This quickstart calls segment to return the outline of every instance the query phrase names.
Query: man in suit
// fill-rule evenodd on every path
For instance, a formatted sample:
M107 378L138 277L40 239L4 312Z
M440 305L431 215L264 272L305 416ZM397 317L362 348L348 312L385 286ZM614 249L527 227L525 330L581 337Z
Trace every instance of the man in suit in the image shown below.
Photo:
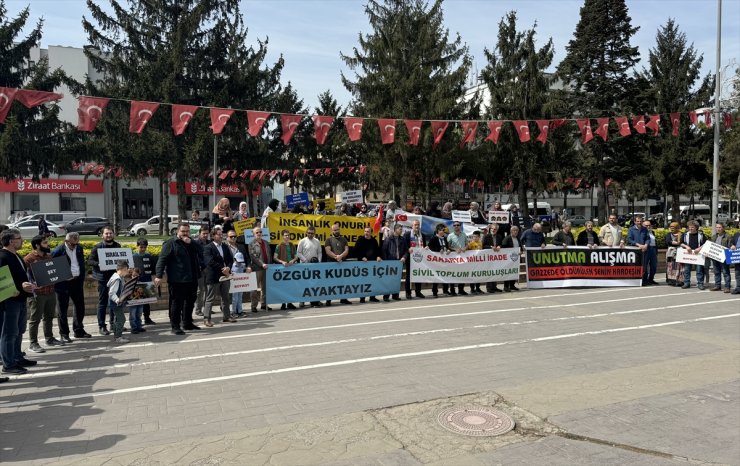
M231 267L233 264L233 257L228 246L223 241L223 231L219 229L215 229L211 235L212 241L205 246L203 252L204 259L206 266L205 273L206 293L205 302L203 310L204 316L204 325L208 327L213 327L211 316L212 307L216 296L220 296L221 304L221 309L224 323L233 323L237 321L230 314L230 295L229 290L230 284L229 279Z
M204 258L204 249L210 242L209 238L210 230L207 225L202 225L197 238L193 241L198 251L198 256L201 263L201 271L204 272L206 266ZM198 281L198 287L195 304L195 315L202 316L206 292L205 273L202 273Z
M400 260L403 267L408 260L409 252L409 247L402 235L403 226L399 223L395 223L393 231L393 235L383 241L383 244L381 250L381 257L385 260ZM392 300L400 300L399 294L392 294ZM387 302L389 301L389 295L384 295L383 300Z
M68 232L64 242L52 250L52 257L66 257L71 269L73 279L55 284L54 288L57 296L59 329L62 340L67 343L71 342L68 319L68 311L70 298L74 304L73 325L74 338L88 338L92 336L84 330L83 321L85 314L84 292L83 287L86 275L83 247L79 243L79 232Z
M409 248L409 256L417 248L422 249L426 246L426 242L421 231L419 220L414 220L412 224L412 229L403 235L405 241ZM411 277L410 268L410 260L405 261L406 271L405 291L406 295L406 299L411 299L411 285L410 281ZM415 296L418 298L425 298L421 291L421 283L414 283Z
M251 296L251 312L257 312L257 305L260 301L262 310L271 310L266 303L266 271L271 261L270 245L262 238L262 227L253 228L254 240L249 244L248 249L252 270L256 272L257 285L260 291L256 290L252 291Z
M643 216L634 216L634 224L628 230L627 246L636 246L643 252L643 277L642 284L643 286L647 285L646 276L646 271L648 271L650 266L649 263L648 251L649 235L647 230L643 225Z
M445 253L449 252L449 247L446 238L447 237L445 224L440 223L435 228L435 235L429 240L428 247L431 251ZM438 283L432 283L432 294L433 298L438 298ZM443 283L443 293L448 295L450 286L446 283Z

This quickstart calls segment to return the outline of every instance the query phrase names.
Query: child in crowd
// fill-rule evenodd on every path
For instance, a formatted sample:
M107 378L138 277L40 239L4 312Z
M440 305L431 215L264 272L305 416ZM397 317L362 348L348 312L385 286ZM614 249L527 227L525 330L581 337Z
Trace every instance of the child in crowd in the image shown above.
M242 252L237 252L234 256L234 260L233 264L231 268L231 273L246 273L246 268L245 259ZM243 317L243 292L237 292L232 295L233 308L234 314L238 317Z
M147 250L148 246L148 242L146 238L138 238L137 243L137 251L133 254L135 267L141 271L138 277L138 281L142 283L152 282L152 275L153 275L156 263L156 257L152 256ZM149 304L144 304L143 309L144 323L148 325L153 325L157 324L151 319L151 308ZM195 214L196 210L192 213Z
M380 232L382 241L384 241L392 236L392 232L393 218L391 217L387 217L389 218L386 218L384 226L380 229Z
M127 260L119 260L116 264L116 271L111 277L107 283L109 300L109 307L113 309L114 317L114 342L119 343L128 343L130 340L122 336L125 318L124 313L125 303L128 297L123 295L124 286L126 279L131 275Z
M146 331L142 324L142 316L144 308L144 305L140 304L138 305L132 305L128 306L129 316L129 322L131 329L131 334L138 334ZM142 270L138 268L133 268L131 279L137 279L141 283ZM131 298L136 299L144 296L137 296L137 292L141 289L135 288Z

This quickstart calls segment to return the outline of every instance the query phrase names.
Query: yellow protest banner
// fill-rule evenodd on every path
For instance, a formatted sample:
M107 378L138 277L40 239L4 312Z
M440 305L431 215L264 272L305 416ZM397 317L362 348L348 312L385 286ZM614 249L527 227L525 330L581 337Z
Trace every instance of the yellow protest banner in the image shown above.
M340 233L348 239L350 247L354 245L358 238L364 235L364 228L373 226L375 218L326 215L321 215L272 213L268 216L267 223L270 233L270 244L279 244L282 240L282 230L289 230L291 242L297 244L305 235L306 229L312 225L316 231L316 237L323 245L325 241L331 234L331 227L335 222L339 222Z
M318 207L319 202L323 202L325 205L325 211L330 212L334 212L336 208L336 202L334 198L326 198L324 199L314 199L313 202L315 208L319 208Z
M243 234L245 230L251 229L256 225L260 225L260 219L255 217L251 217L244 220L234 221L232 225L237 235L239 236Z

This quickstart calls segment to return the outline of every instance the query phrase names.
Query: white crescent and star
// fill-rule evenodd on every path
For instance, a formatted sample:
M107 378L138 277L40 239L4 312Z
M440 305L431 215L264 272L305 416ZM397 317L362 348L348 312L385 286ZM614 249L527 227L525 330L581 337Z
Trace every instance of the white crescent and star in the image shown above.
M321 123L320 126L320 128L322 128L326 127L327 129L331 128L331 124L329 123Z
M219 115L217 119L220 121L222 121L226 122L229 120L230 116L229 114L221 114L223 115Z
M392 125L385 125L384 130L389 132L393 132L395 131L395 127Z
M412 133L417 132L415 133L420 133L420 127L416 126L412 127Z
M148 109L142 109L138 111L137 115L142 121L147 122L150 117L151 119L152 113L152 111ZM147 115L147 116L142 117L142 114Z
M189 122L192 117L193 117L193 113L185 111L186 112L181 112L179 116L179 120L182 122L183 121L183 117L188 116L187 120L184 120L188 122Z
M356 129L356 127L358 131L361 130L362 126L362 123L353 123L352 126L353 129Z
M288 124L288 129L296 128L298 125L298 123L296 122L292 122Z
M497 126L495 129L496 133L500 133L501 129L501 126Z
M259 117L254 120L255 123L259 123L261 120L263 123L267 120L266 119L262 117Z
M0 93L0 110L4 109L7 104L8 104L10 100L8 96L4 93Z
M526 125L520 125L519 129L522 130L522 129L527 131L527 132L529 131L529 127Z
M102 110L99 106L95 105L91 105L86 109L86 113L89 115L92 120L97 121L100 117L102 114ZM94 110L98 111L97 112L97 117L93 115L92 111Z

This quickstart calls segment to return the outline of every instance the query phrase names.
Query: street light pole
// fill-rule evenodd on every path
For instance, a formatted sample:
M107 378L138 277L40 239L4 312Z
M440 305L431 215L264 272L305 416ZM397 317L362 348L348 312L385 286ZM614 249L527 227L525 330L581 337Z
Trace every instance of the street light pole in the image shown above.
M721 116L720 101L721 83L720 74L721 52L721 22L722 0L717 0L717 26L716 49L716 64L715 85L714 108L714 140L713 163L712 198L712 227L713 231L718 217L719 205L719 164L720 134Z
M216 204L217 179L217 137L218 136L214 135L213 144L213 169L212 200L212 204L211 209L215 208Z

